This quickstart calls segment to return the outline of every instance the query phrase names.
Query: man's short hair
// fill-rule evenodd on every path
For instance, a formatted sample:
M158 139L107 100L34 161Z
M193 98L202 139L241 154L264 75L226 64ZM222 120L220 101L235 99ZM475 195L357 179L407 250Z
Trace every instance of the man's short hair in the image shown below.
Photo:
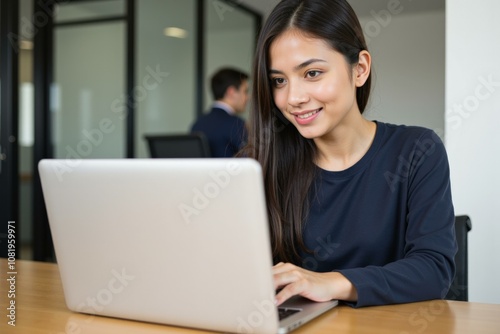
M239 89L243 81L248 80L249 75L241 71L234 68L221 68L215 73L213 75L211 79L211 86L213 98L216 100L222 99L226 93L227 89L232 86Z

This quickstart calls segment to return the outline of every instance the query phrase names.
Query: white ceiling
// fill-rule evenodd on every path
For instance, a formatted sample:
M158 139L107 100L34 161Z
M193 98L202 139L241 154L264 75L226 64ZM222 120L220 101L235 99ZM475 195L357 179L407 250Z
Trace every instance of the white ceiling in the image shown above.
M398 9L402 8L401 13L413 13L427 11L445 10L445 0L401 0ZM372 11L378 12L383 9L387 9L388 4L392 1L389 0L347 0L355 10L358 16L370 16ZM269 13L280 0L237 0L237 2L245 5L258 11L267 16Z

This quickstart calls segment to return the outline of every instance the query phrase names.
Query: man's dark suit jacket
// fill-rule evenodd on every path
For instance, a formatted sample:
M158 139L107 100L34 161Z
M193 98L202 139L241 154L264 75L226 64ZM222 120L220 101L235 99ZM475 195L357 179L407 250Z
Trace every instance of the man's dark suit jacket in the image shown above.
M247 131L245 127L245 122L238 116L228 114L224 109L213 107L209 113L200 117L193 125L190 132L202 132L208 140L212 156L213 157L233 157L242 147L246 143L247 137Z

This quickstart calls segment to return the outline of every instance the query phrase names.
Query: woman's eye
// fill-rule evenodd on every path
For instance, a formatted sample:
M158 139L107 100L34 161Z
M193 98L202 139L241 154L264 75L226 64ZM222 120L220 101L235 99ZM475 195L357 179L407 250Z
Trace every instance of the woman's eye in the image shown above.
M321 73L320 71L312 70L313 71L308 71L306 75L306 76L310 78L314 78L320 75Z
M277 87L278 86L283 85L285 83L285 79L281 78L273 78L272 80L273 86Z

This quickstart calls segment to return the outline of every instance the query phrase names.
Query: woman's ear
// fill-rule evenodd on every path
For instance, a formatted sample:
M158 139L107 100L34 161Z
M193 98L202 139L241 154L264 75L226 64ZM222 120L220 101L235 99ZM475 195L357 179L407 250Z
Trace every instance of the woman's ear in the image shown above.
M369 52L365 50L362 50L359 54L359 58L358 63L355 67L354 72L354 79L356 87L360 87L364 85L370 74L371 66L371 56Z

